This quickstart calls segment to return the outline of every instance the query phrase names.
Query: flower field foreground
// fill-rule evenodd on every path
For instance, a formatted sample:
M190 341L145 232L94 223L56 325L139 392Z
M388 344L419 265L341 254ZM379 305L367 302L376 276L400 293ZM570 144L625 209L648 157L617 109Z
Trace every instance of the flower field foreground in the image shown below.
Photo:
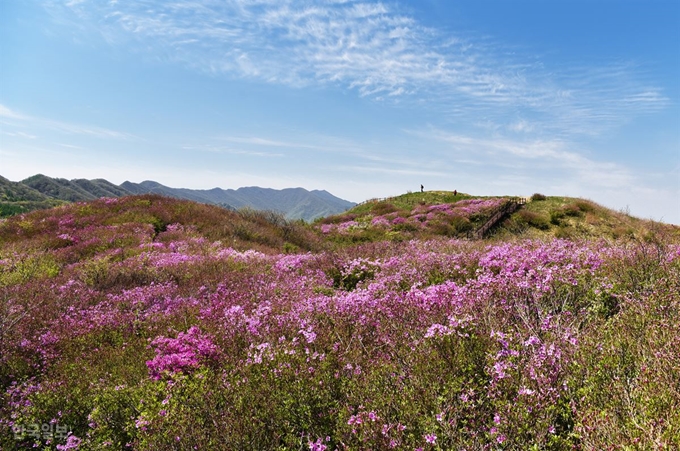
M145 216L128 205L97 223L97 213L106 203L80 204L14 218L0 225L2 244L0 259L0 449L111 450L350 450L679 449L680 435L680 246L661 235L642 241L524 241L490 244L451 240L370 243L313 253L279 254L262 250L233 249L231 241L217 240L194 214L167 213L189 203L151 199Z

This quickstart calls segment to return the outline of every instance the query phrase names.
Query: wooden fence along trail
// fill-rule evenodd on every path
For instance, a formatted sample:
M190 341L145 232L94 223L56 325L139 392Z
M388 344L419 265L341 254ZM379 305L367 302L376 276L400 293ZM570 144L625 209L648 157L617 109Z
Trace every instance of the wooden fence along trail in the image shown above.
M483 239L486 234L497 224L508 215L513 213L527 203L527 198L521 197L513 197L499 207L483 225L474 230L467 233L467 239ZM394 197L378 198L367 199L356 206L371 203L377 203L391 200L397 198L393 196Z
M526 198L511 198L507 202L500 206L492 216L480 227L474 231L468 233L468 239L483 239L486 233L508 215L514 212L522 206L526 204Z

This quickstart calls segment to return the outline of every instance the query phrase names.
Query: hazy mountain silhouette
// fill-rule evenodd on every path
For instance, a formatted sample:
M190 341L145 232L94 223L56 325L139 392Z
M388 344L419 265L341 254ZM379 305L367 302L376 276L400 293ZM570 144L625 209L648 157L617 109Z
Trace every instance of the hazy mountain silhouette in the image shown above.
M257 187L246 187L235 189L214 188L209 190L199 190L169 187L149 180L138 183L127 181L120 185L116 185L103 179L73 179L53 178L42 174L38 174L18 182L12 182L0 176L0 203L3 207L0 212L4 215L57 205L58 201L71 202L85 201L103 197L119 197L129 195L151 193L209 204L215 204L229 209L252 208L258 210L273 210L281 213L288 219L302 219L309 221L322 217L340 213L356 205L322 190L309 191L302 188L290 188L279 190ZM22 202L22 207L18 208L16 202ZM36 204L26 204L30 201Z

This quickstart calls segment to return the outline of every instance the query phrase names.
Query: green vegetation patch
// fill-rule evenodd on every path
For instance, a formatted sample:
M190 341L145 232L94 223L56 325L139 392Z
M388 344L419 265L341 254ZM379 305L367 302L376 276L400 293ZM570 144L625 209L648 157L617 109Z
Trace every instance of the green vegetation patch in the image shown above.
M528 203L507 220L522 228L505 240L462 240L457 234L489 217L479 212L498 200L469 198L452 203L415 204L408 210L392 202L377 202L366 211L311 225L287 221L273 213L236 211L155 196L100 200L11 217L0 224L0 449L138 449L279 449L522 449L563 451L579 449L678 449L680 445L680 399L677 376L680 371L680 239L675 228L634 220L583 200L551 197ZM69 438L42 435L44 425L71 431ZM324 225L345 228L346 233L328 234L316 230ZM595 234L620 226L621 240ZM24 433L34 424L41 428L37 436ZM552 211L562 212L557 225L550 221Z

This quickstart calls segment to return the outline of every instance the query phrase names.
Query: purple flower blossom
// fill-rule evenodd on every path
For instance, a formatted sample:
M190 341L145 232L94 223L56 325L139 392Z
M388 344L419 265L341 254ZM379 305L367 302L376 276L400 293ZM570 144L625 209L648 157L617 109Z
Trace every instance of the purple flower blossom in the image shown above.
M402 448L418 439L425 449L444 445L436 441L462 414L470 426L463 432L481 448L495 449L521 426L528 440L545 440L545 434L555 434L553 405L572 399L569 372L576 366L585 371L586 350L596 354L610 352L610 342L598 345L592 334L601 321L591 307L610 296L629 313L652 311L668 325L675 298L660 289L676 286L680 247L669 245L666 255L654 255L659 284L645 284L645 292L636 292L616 274L639 258L633 245L613 242L527 241L499 244L444 240L365 243L311 254L277 255L263 243L260 251L242 251L202 238L197 227L178 223L157 234L151 224L111 224L86 227L90 204L81 204L74 214L39 213L53 216L30 227L48 227L40 240L29 243L41 249L40 259L57 262L61 273L26 281L15 278L32 256L19 241L7 241L0 264L9 337L1 342L0 365L17 369L3 395L10 418L0 420L4 427L36 419L49 392L67 397L86 396L88 404L99 390L121 399L136 399L150 388L165 390L140 403L138 415L121 420L122 426L148 436L159 431L149 423L175 414L181 397L198 382L200 395L213 402L217 392L243 400L259 389L272 390L289 383L311 394L337 394L343 402L318 412L319 418L350 417L334 431L339 445L354 449ZM489 199L414 208L408 218L403 210L378 217L346 217L341 225L347 234L371 227L391 228L393 220L426 229L428 216L440 224L477 214L480 222L498 200ZM482 362L481 374L463 378L470 386L445 388L449 395L439 414L414 394L429 389L428 381L444 381L460 368L449 365L450 358ZM147 363L149 377L166 380L146 386L128 378L122 386L116 369L111 376L94 369L139 362L130 361L146 343L153 354ZM405 412L382 410L381 386L373 388L374 381L394 383L396 401L409 405ZM330 436L317 439L314 427L293 431L312 449L332 448ZM77 419L95 434L109 414L105 403L89 417ZM406 434L398 420L433 419L438 429L424 435L423 424L414 422L414 434ZM75 378L53 376L81 370L94 377L90 388L73 386ZM660 346L648 354L658 361L672 361L673 346ZM43 419L54 425L80 414L66 409ZM266 405L256 413L253 406L227 405L239 414L270 415ZM655 374L642 365L636 383L642 387ZM72 436L57 449L84 448L78 437ZM338 288L338 279L361 279L352 289ZM0 224L3 234L11 235L10 219ZM181 333L164 333L169 327L184 328L196 325ZM164 216L151 207L143 214ZM210 377L203 378L205 365L211 367ZM69 247L54 237L72 240ZM666 338L650 334L657 344ZM490 419L483 411L493 405ZM581 406L574 400L574 416ZM129 201L122 199L110 211ZM425 368L426 378L416 377ZM658 305L648 308L652 297ZM179 373L194 377L172 377ZM219 420L229 422L228 413Z
M334 228L334 225L330 224L322 224L320 228L320 229L322 233L327 234L331 232Z
M328 448L327 447L326 445L322 443L322 439L318 438L316 442L308 442L308 444L310 451L324 451Z
M389 227L391 223L390 220L382 216L377 216L372 219L371 224L372 226L377 227Z
M185 333L180 332L176 338L158 337L151 342L151 346L156 349L156 357L146 363L150 371L152 379L159 380L164 372L170 373L189 372L197 368L205 361L215 359L219 356L219 351L209 338L203 335L198 327L193 326Z
M535 336L531 335L524 343L524 346L528 346L540 344L541 342L539 338Z
M66 440L66 443L62 445L57 445L56 447L58 451L77 450L83 440L74 435L69 434Z

